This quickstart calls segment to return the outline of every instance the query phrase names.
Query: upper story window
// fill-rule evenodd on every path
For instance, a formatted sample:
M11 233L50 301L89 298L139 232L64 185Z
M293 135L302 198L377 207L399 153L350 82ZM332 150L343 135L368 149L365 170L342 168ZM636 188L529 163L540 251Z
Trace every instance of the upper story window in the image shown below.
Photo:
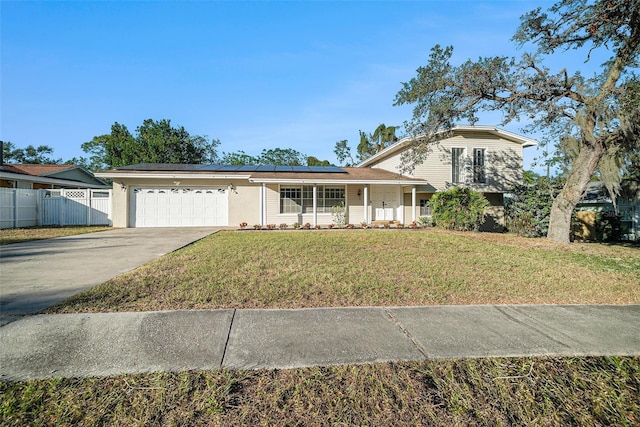
M452 183L457 184L463 182L464 176L464 148L451 148L452 158Z
M479 183L483 184L486 183L486 171L485 167L486 159L486 149L482 148L473 148L473 161L472 165L473 183Z
M313 186L298 186L284 187L280 187L280 213L284 214L293 213L313 213ZM317 199L316 204L318 213L331 213L333 206L336 206L345 201L345 186L317 186Z

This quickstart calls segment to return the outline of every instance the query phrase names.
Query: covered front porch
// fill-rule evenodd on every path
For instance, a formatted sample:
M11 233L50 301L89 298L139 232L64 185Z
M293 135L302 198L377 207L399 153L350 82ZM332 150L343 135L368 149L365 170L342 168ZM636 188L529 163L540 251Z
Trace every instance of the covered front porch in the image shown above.
M341 218L337 213L341 211L344 213L344 224L354 224L381 225L387 223L405 224L418 220L421 213L421 204L425 204L424 194L419 193L421 186L416 183L408 182L384 183L340 183L336 182L272 183L262 182L260 188L259 210L260 209L261 226L287 224L309 224L313 227L339 223Z

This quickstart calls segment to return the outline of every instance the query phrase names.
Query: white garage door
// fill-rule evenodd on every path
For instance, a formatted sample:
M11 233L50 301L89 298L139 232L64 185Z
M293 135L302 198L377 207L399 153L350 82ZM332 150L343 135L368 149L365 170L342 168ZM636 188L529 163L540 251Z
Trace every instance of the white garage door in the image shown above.
M130 223L132 227L224 226L228 225L228 192L226 188L133 188L130 215Z

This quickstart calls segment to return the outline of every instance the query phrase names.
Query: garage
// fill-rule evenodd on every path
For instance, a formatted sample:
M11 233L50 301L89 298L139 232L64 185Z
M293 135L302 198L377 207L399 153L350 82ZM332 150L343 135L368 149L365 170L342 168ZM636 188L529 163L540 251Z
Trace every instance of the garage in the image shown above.
M175 188L135 188L131 191L130 222L130 227L179 227L202 226L228 226L228 192L226 188Z

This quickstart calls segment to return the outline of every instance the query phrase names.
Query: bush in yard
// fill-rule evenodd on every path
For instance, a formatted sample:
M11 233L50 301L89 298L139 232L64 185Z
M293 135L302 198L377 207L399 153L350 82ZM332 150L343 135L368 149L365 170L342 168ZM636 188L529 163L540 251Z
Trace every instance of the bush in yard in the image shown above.
M535 184L521 185L515 187L512 193L505 197L505 222L507 230L522 236L531 237L542 237L547 235L552 204L555 197L562 187L562 182L555 178L551 180L541 177L536 180Z
M347 212L345 208L344 201L341 201L339 205L332 206L331 211L332 209L332 218L333 222L337 227L342 228L345 226L348 217Z
M595 226L596 236L597 241L617 241L621 240L623 232L622 231L622 215L614 211L597 212L596 216Z
M432 225L432 221L430 217L424 216L422 216L418 218L417 225L423 228L427 227L431 225Z
M436 226L448 229L462 231L477 230L484 221L485 213L485 209L489 204L486 198L481 193L465 187L454 187L454 188L434 194L429 203L432 209L432 221Z

